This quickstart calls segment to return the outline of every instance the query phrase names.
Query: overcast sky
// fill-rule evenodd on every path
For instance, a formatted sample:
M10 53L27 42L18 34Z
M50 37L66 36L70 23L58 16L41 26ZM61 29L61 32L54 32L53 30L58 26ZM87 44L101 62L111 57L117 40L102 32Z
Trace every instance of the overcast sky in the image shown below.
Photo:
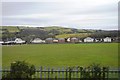
M74 28L83 29L103 29L108 30L118 29L118 1L120 0L62 0L64 1L58 0L45 0L43 1L39 0L34 0L34 2L31 0L26 0L26 2L23 2L23 0L21 0L21 2L10 1L10 0L5 1L3 0L2 7L2 25L28 26L35 26L39 27L50 26L61 26Z

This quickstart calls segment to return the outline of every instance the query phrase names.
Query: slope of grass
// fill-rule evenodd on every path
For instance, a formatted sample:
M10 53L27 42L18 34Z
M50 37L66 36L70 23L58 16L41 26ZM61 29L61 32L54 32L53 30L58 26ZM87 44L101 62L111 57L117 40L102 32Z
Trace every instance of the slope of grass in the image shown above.
M51 26L49 27L44 27L44 30L48 31L55 30L60 32L60 34L66 33L70 32L68 33L72 32L71 29L72 28L67 28L56 26Z
M92 34L88 33L76 33L74 34L65 34L57 35L56 38L62 38L75 37L81 37L79 38L87 37Z
M11 62L18 60L24 60L30 63L35 65L36 67L43 66L50 66L50 67L54 66L58 67L57 66L61 67L62 66L78 66L76 65L83 66L87 66L93 63L99 63L103 66L117 67L118 65L118 44L116 43L104 43L96 44L92 43L94 44L47 44L29 45L25 45L7 46L3 46L3 68L9 67Z
M10 32L20 32L18 28L15 26L3 26L2 29L6 29Z

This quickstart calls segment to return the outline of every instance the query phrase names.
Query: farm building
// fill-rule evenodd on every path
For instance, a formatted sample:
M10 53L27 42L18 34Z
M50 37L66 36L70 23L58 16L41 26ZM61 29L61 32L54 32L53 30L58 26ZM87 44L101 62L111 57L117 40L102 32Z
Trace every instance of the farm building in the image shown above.
M53 39L53 43L58 43L58 39Z
M71 38L70 42L74 43L79 42L79 39L75 37L74 37L72 38Z
M36 43L34 44L39 43L44 43L42 42L44 41L39 38L35 38L35 39L30 42L32 43Z
M14 42L14 43L19 44L25 43L25 41L20 38L16 38Z
M53 43L53 38L48 38L44 41L47 43Z
M65 39L63 38L59 38L58 41L60 43L65 43Z
M107 37L102 40L105 42L111 42L113 40L109 37Z
M84 42L94 42L94 38L88 37L84 39Z

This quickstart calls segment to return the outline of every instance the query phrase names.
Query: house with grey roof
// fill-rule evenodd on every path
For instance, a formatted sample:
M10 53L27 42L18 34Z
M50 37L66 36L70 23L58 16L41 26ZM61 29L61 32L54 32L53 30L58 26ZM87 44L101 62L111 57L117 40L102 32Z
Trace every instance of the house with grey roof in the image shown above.
M84 42L94 42L94 38L88 37L84 39Z

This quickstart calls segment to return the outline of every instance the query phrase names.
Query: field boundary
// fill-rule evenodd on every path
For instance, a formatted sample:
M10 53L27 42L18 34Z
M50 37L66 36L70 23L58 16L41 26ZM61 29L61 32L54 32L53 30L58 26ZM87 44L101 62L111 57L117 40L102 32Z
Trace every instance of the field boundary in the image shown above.
M51 68L47 67L49 68L44 67L40 67L40 69L36 69L35 72L35 73L32 77L32 78L47 79L54 79L52 78L57 79L67 79L65 78L73 79L77 79L86 78L84 75L84 74L91 75L92 78L94 78L94 75L95 77L98 76L98 74L100 78L105 79L109 79L107 78L111 79L115 78L113 79L116 79L120 77L118 76L120 73L120 69L110 69L110 70L106 67L102 67L100 71L101 72L98 72L96 76L95 75L94 73L96 72L92 70L88 70L87 68L79 67L71 67L63 68L65 67L61 68L56 68L58 69L54 68ZM4 76L4 74L12 72L11 70L5 69L4 70L0 70L0 74L1 72Z

